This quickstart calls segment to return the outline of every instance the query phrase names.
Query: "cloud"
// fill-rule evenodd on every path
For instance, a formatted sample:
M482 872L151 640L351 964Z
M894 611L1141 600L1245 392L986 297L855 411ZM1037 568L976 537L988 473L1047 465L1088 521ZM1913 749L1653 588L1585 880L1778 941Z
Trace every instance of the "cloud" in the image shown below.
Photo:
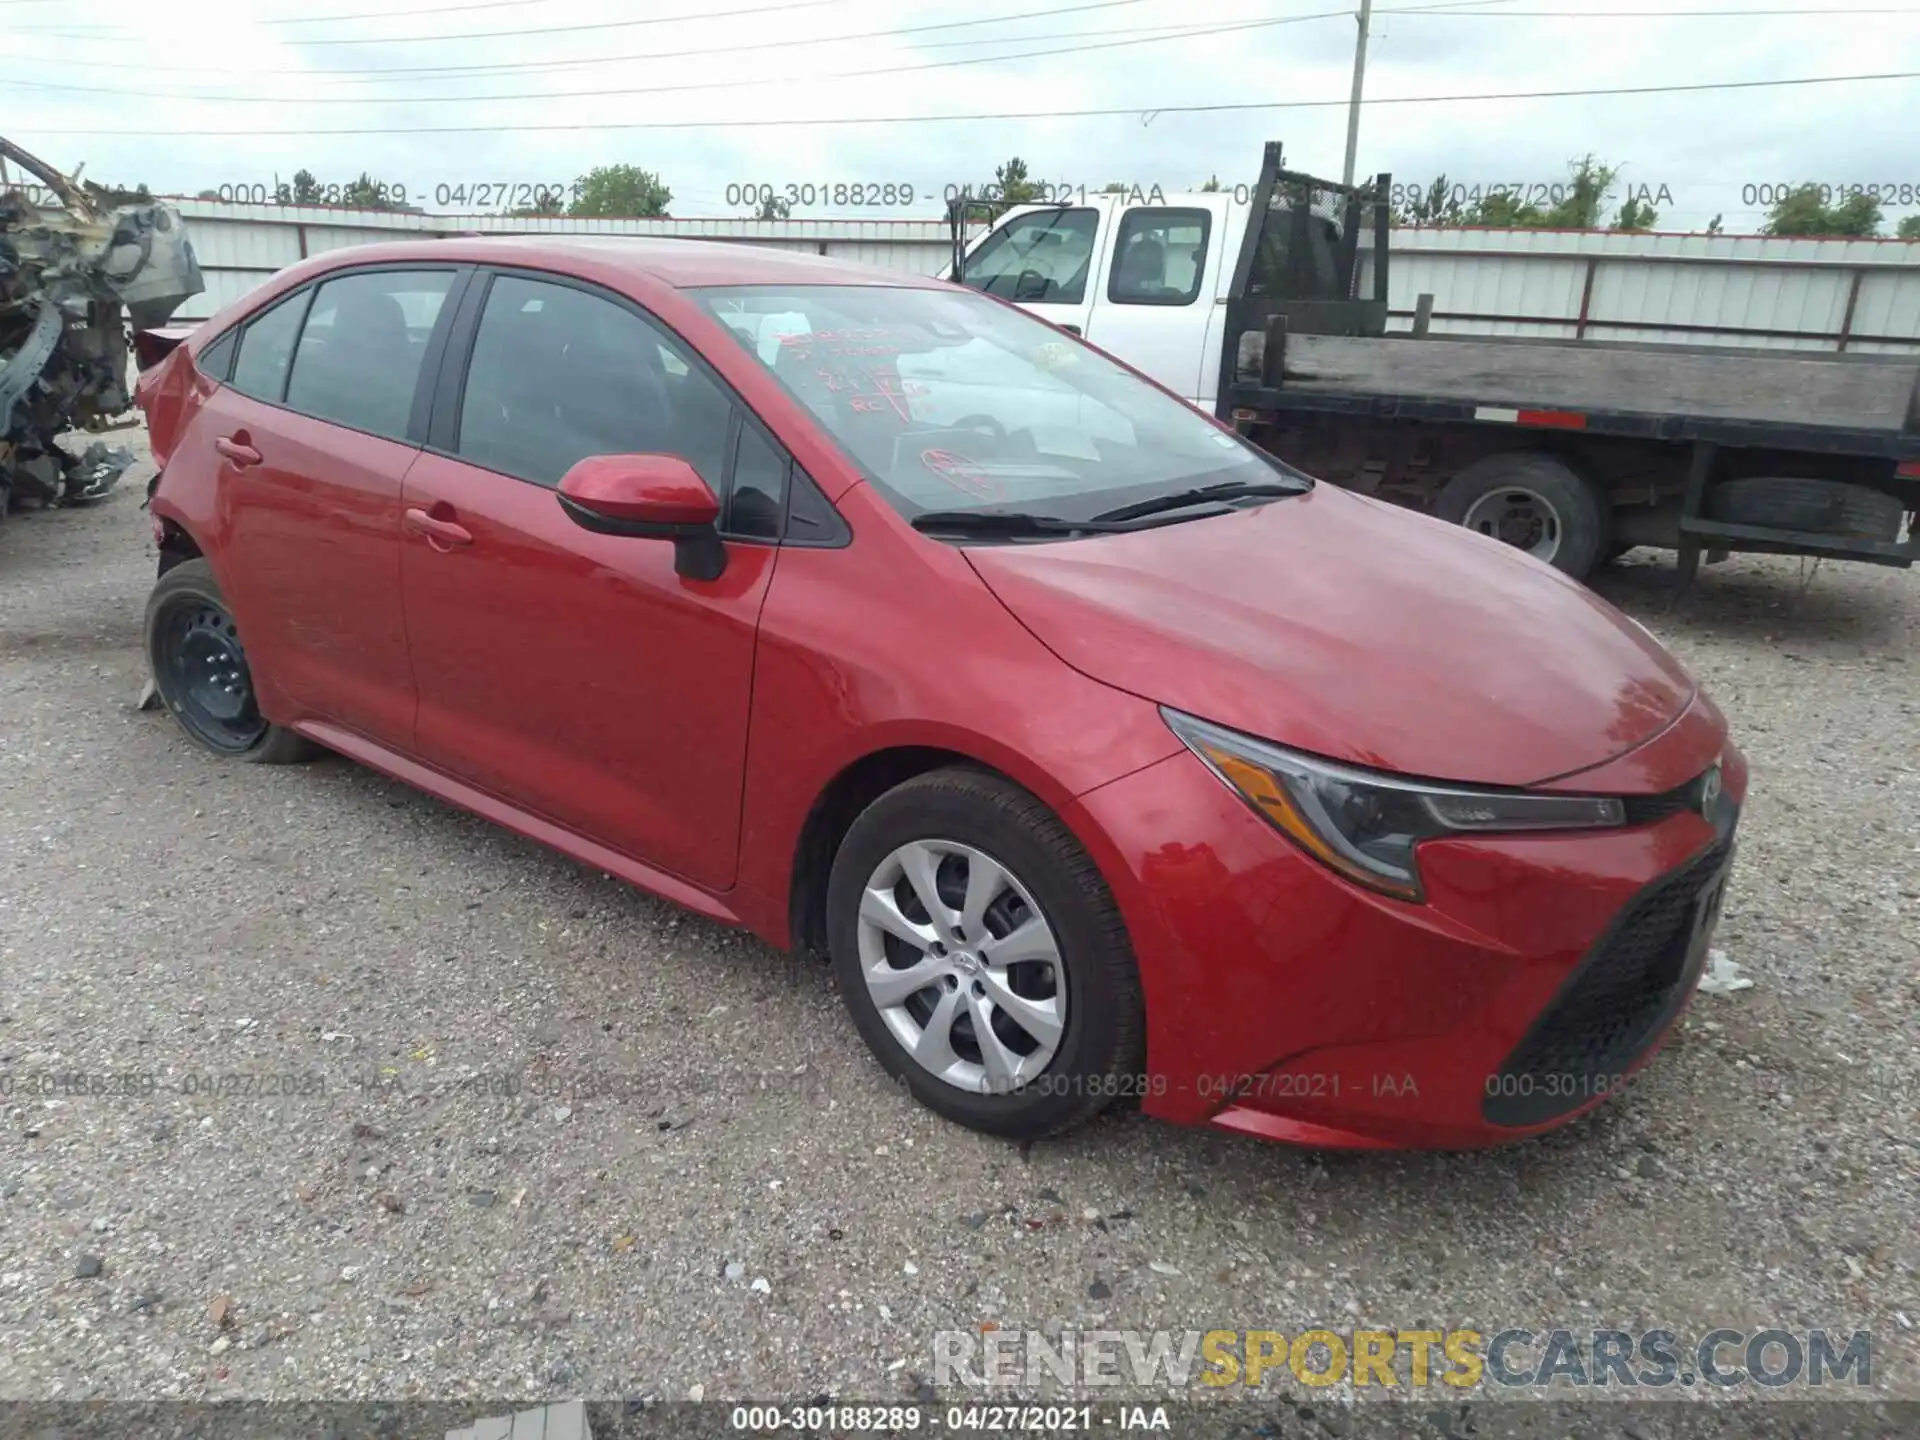
M881 10L849 0L636 25L631 7L586 0L556 12L541 4L478 5L303 24L289 0L254 5L194 4L143 12L90 0L17 6L5 48L16 58L12 137L62 166L86 161L93 177L177 192L286 177L299 167L342 182L365 170L427 196L461 182L568 182L594 164L629 161L663 173L680 214L740 214L742 184L792 185L825 200L795 214L830 214L837 182L912 184L917 202L873 215L935 214L947 185L985 180L1008 155L1022 155L1035 175L1091 188L1110 181L1184 189L1208 175L1250 180L1266 138L1283 138L1294 164L1337 174L1344 145L1345 107L1181 115L1173 107L1228 102L1345 99L1356 25L1332 0L1111 1L1043 10L1038 0L912 0ZM1717 212L1736 230L1765 218L1748 186L1802 180L1920 186L1908 137L1920 130L1920 86L1887 84L1365 108L1361 169L1486 182L1560 180L1569 158L1589 152L1668 192L1662 224L1700 225ZM1389 0L1377 8L1367 81L1368 97L1574 89L1887 71L1920 54L1920 14L1694 18L1657 14L1656 0L1509 0L1474 18L1407 13L1419 0ZM1124 115L837 127L808 123L848 115L912 117L1113 108ZM1169 37L1167 31L1321 14L1319 18L1211 36ZM764 128L617 130L620 124L766 121ZM355 11L355 0L316 0L321 15ZM489 127L470 134L405 133L442 126ZM119 96L31 86L119 87ZM1689 8L1740 7L1742 0L1688 0ZM879 30L890 34L819 44L822 38ZM1600 12L1594 19L1527 13L1556 10ZM740 10L756 0L717 0L710 10ZM1746 8L1789 7L1793 0L1746 0Z

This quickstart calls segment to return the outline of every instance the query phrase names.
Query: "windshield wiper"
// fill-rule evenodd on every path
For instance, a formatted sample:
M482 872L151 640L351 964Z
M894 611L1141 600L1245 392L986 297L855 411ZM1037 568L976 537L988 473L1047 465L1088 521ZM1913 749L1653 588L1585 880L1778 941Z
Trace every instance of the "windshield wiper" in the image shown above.
M915 529L923 531L943 531L992 535L1064 535L1115 532L1133 528L1125 524L1095 520L1073 520L1057 516L1027 512L998 510L928 510L914 516L910 522Z
M1305 493L1309 486L1298 482L1253 482L1231 481L1157 496L1102 512L1093 517L1094 522L1122 522L1190 507L1245 498L1290 496Z

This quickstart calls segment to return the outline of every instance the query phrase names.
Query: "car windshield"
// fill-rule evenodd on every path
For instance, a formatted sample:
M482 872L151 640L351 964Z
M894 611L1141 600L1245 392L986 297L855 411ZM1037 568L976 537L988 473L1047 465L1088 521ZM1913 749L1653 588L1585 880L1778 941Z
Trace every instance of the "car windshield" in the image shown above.
M961 510L1028 512L1082 521L1124 505L1204 486L1265 485L1302 479L1192 409L1074 339L1010 307L965 291L882 286L710 287L697 292L705 305L844 449L904 516Z

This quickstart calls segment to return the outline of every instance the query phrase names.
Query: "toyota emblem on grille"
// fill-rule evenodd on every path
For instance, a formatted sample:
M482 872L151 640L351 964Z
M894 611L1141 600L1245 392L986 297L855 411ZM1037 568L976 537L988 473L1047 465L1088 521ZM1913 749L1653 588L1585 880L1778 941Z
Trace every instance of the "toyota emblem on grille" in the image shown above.
M1700 795L1700 811L1703 817L1710 821L1714 820L1722 792L1722 776L1720 767L1716 765L1708 770L1702 779Z

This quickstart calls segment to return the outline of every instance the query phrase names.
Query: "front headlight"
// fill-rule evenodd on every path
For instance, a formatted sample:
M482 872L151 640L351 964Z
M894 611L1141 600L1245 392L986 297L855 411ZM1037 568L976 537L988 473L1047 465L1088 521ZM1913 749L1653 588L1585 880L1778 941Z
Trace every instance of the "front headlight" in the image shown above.
M1161 713L1176 735L1227 785L1301 848L1350 879L1397 898L1419 901L1423 894L1414 850L1420 840L1465 833L1607 828L1625 824L1624 805L1617 798L1478 789L1424 783L1346 767L1294 752L1163 707Z

